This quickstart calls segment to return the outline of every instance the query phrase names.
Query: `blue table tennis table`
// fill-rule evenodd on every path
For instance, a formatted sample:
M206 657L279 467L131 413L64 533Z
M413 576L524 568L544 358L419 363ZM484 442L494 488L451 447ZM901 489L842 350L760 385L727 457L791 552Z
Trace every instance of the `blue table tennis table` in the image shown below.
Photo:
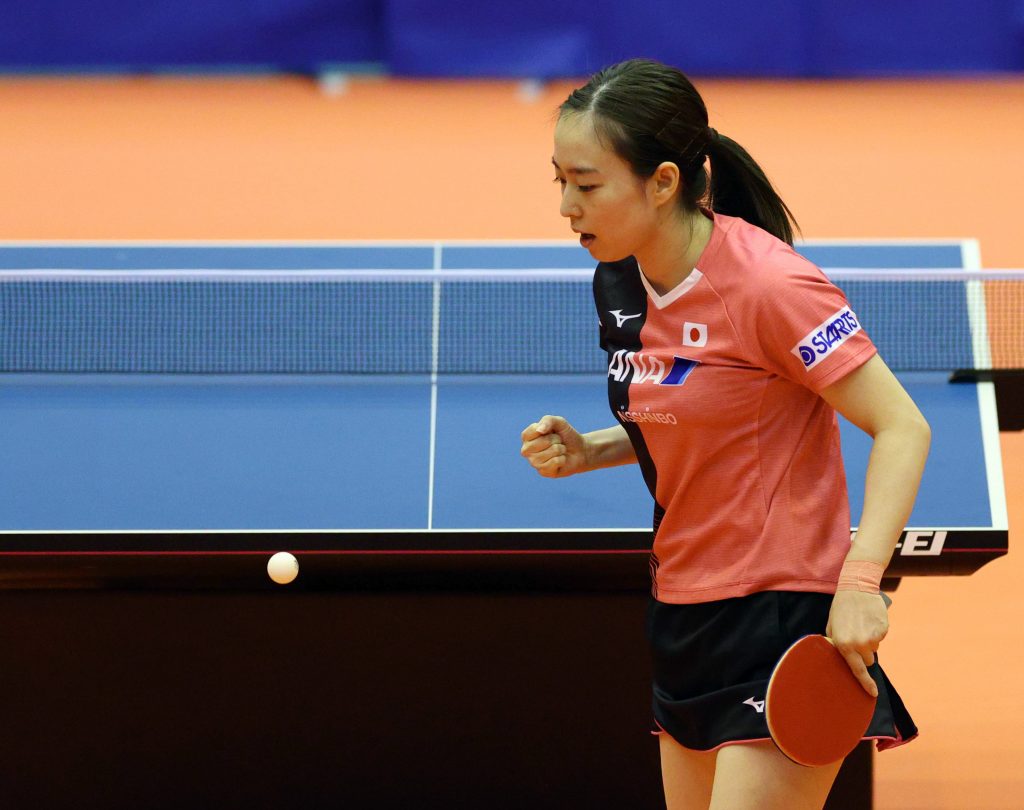
M439 365L401 374L0 373L0 605L7 633L6 693L20 698L6 714L0 759L18 779L0 786L7 798L26 796L24 806L137 806L574 807L658 808L661 804L656 745L649 745L649 685L641 625L648 584L651 501L636 467L623 467L560 480L541 479L519 455L521 428L545 413L560 413L583 431L611 425L595 330L590 342L597 373L445 373ZM890 588L904 575L970 574L1009 549L993 383L951 383L945 371L899 374L933 427L933 446L917 504L887 573ZM592 269L593 260L577 246L560 243L403 243L277 244L0 244L0 268L163 270L353 269L442 270L553 267ZM975 242L808 242L798 248L824 268L971 268L979 267ZM862 745L844 764L827 809L870 807L872 753ZM860 511L869 440L844 422L842 438L854 520ZM444 319L434 331L408 333L400 320L384 331L390 347L430 359L430 341L444 341ZM272 584L264 571L269 553L289 549L300 558L300 577L286 589ZM102 776L110 758L118 762L117 777ZM594 317L584 300L579 317Z
M7 449L0 484L7 497L0 521L0 548L8 574L26 566L38 573L59 559L62 578L73 573L72 555L94 555L80 570L95 572L103 555L109 565L147 567L156 576L174 570L173 558L205 558L199 570L220 576L276 550L288 549L303 557L307 581L321 571L359 570L368 560L397 566L445 553L459 556L463 571L497 554L509 564L557 566L561 554L598 565L636 570L650 543L651 501L636 467L625 467L554 481L538 477L518 455L519 431L544 413L562 414L583 431L611 425L601 374L435 374L391 375L0 374L0 444ZM969 573L1007 551L1007 523L992 383L951 384L943 372L912 372L900 378L933 426L933 447L916 505L888 575ZM0 245L0 268L235 269L283 268L492 269L543 267L590 268L594 262L580 247L563 243L399 243L390 244L219 245ZM971 240L930 242L807 242L799 249L826 268L973 268L978 248ZM859 513L870 440L844 421L842 434L854 521ZM219 555L236 568L215 568L209 557ZM249 565L253 584L262 580L261 565Z

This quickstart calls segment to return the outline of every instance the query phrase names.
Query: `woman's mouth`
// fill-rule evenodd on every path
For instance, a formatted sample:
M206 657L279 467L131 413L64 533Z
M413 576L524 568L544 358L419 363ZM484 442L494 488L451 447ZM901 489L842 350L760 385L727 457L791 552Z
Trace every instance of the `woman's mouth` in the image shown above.
M593 234L585 233L580 234L580 244L585 248L589 248L596 238Z

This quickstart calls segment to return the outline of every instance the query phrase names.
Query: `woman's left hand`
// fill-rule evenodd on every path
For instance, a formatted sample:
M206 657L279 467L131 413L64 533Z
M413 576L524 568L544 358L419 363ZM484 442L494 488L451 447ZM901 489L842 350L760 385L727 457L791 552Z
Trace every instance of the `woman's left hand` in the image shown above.
M881 595L853 590L843 590L836 593L832 603L826 634L843 656L857 679L870 695L877 697L877 687L866 668L875 662L875 653L888 631L888 615L886 605Z

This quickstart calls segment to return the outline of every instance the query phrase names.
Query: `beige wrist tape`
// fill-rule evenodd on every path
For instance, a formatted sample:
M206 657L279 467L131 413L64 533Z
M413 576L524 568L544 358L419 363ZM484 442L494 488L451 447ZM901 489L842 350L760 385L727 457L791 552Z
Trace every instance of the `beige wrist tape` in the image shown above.
M870 561L846 561L841 569L837 587L837 591L852 590L876 594L880 592L880 586L885 567L878 563Z

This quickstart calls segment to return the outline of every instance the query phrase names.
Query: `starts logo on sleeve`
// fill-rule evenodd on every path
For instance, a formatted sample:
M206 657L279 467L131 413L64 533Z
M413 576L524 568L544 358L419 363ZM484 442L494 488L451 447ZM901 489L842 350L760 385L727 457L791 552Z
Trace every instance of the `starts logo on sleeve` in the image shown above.
M861 330L861 326L856 316L848 306L835 313L800 340L791 352L800 358L807 372L828 356L852 336Z

